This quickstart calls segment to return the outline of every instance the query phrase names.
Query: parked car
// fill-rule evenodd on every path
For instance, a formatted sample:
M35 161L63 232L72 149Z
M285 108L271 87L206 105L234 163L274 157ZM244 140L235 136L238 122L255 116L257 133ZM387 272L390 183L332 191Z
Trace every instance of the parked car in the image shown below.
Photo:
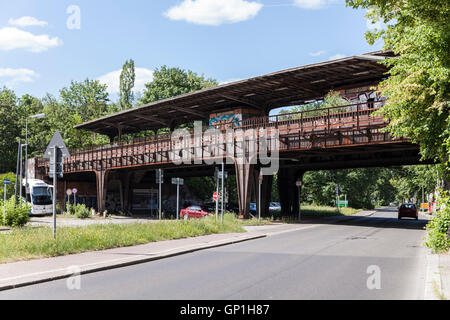
M400 206L398 210L398 219L405 217L416 218L414 219L418 220L418 210L415 204L407 203L405 203Z
M209 215L209 213L208 212L203 210L200 206L190 206L186 208L181 210L180 213L180 218L185 220L193 218L202 218Z

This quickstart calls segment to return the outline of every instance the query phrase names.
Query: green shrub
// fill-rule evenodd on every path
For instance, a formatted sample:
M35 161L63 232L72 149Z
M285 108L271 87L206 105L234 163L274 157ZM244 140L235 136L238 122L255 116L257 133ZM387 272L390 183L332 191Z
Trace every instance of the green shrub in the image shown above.
M80 204L75 206L75 213L77 218L84 219L89 218L91 214L89 208L85 207L87 206L83 204Z
M12 197L6 201L6 213L4 216L4 205L2 201L1 206L1 213L0 224L12 227L21 227L28 223L30 217L29 215L31 211L31 206L25 202L20 205L18 204L16 205L14 197ZM20 203L23 201L18 201Z
M445 252L450 249L450 240L447 233L450 225L450 197L447 192L443 192L439 197L438 201L438 205L440 209L437 213L435 217L429 222L427 226L428 234L425 243L427 247L431 248L434 253Z
M75 213L75 207L76 209L75 205L74 205L69 202L67 202L66 205L66 213L70 215L75 215L76 211Z

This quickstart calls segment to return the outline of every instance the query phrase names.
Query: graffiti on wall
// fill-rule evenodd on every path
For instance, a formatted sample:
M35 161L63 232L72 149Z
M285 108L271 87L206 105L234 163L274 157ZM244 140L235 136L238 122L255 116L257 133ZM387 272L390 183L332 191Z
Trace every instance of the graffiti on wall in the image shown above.
M218 113L214 115L211 115L209 122L210 127L213 128L217 126L235 127L239 127L240 125L240 121L242 121L242 113L237 113L234 111L230 111L228 112L222 113Z

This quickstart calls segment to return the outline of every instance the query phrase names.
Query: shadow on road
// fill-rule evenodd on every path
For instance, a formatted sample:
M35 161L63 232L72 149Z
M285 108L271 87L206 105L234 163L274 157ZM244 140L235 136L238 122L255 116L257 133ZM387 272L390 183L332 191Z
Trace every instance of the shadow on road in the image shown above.
M326 217L318 217L310 216L302 217L302 221L301 224L325 224L330 225L334 224L367 227L385 228L404 229L424 230L429 220L421 218L419 214L419 220L408 218L404 218L400 220L397 219L397 208L383 208L381 209L376 209L374 215L368 216L343 216L345 215ZM284 223L300 224L297 220L293 220L285 219Z

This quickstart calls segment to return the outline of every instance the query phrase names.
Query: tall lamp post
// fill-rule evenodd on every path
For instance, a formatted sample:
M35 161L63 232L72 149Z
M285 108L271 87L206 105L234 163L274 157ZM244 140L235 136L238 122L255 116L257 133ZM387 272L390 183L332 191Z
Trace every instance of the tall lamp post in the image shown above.
M26 118L26 133L25 152L25 186L27 186L28 182L28 164L27 166L28 160L28 119L41 119L45 117L45 114L43 113L39 114L38 114L30 116Z

